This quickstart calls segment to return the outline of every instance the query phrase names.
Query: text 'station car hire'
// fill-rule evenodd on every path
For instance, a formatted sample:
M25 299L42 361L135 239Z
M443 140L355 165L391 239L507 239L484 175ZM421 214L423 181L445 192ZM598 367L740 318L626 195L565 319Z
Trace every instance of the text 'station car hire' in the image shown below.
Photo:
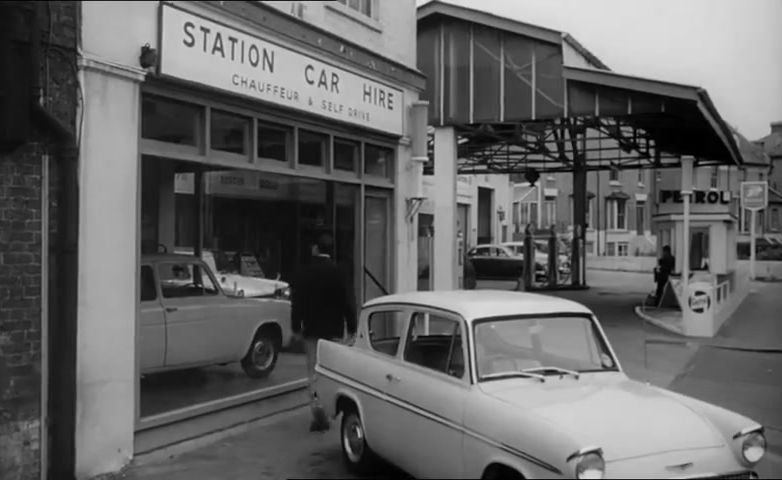
M202 260L192 256L168 254L142 256L140 276L140 358L142 374L240 362L246 374L254 378L265 378L275 367L280 349L291 342L290 316L291 308L289 300L274 298L246 298L226 294L215 279L213 273Z
M378 455L417 478L757 478L753 470L766 452L762 426L745 417L701 401L629 379L622 370L599 323L591 311L579 303L546 296L514 292L484 291L454 291L450 292L416 292L382 297L368 302L361 312L356 341L350 346L322 340L318 344L317 391L330 415L342 414L340 438L344 460L360 472Z

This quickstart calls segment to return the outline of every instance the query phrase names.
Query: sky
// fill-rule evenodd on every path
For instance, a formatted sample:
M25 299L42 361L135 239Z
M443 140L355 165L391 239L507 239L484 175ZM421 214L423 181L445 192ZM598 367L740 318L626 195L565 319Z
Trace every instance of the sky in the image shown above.
M706 89L723 119L753 141L770 133L770 122L782 121L782 0L442 0L454 4L569 33L614 71L619 73L702 87ZM419 6L429 0L417 0Z

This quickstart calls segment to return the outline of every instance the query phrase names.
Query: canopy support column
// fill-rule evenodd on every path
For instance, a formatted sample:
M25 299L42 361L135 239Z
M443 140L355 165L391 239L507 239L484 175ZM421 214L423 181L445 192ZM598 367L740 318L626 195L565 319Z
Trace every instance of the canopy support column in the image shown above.
M586 161L583 153L576 153L574 161L573 188L574 202L574 224L572 266L572 285L581 287L586 285L586 277L585 273L586 267L584 247L585 243L587 192L587 178Z
M434 242L436 246L433 258L433 275L434 290L451 290L457 288L458 284L457 277L461 274L457 270L457 251L456 247L457 229L457 143L455 129L451 127L436 127L434 134L434 167L437 180L434 196Z

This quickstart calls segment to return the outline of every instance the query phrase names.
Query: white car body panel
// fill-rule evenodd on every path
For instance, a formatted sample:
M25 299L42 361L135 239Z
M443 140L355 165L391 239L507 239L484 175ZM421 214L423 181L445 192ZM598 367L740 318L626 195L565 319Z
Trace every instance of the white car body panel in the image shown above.
M584 447L601 447L606 465L605 478L673 478L741 473L753 470L740 457L740 441L732 438L737 431L758 425L748 418L712 405L629 379L624 373L602 329L590 310L576 302L535 294L470 290L450 292L414 292L377 298L366 303L359 319L356 341L352 347L321 340L318 349L318 394L332 417L339 413L338 402L355 402L363 421L367 444L377 453L417 478L479 478L490 464L497 463L513 468L528 478L574 478L576 464L567 457ZM532 378L509 378L476 383L475 348L471 325L479 319L521 315L574 315L591 318L616 367L615 371L585 372L580 377L549 375L544 383ZM462 337L469 362L464 382L440 372L411 364L403 359L404 338L400 343L396 357L374 351L369 343L368 313L382 309L398 311L425 311L460 318L468 333Z
M143 374L240 361L246 353L258 329L266 325L274 325L280 329L283 347L291 342L290 319L290 302L276 299L247 299L227 296L220 290L214 295L173 298L164 298L160 289L156 266L162 263L194 263L205 267L198 259L176 255L152 255L142 257L142 266L151 266L155 271L156 299L140 302L140 367Z

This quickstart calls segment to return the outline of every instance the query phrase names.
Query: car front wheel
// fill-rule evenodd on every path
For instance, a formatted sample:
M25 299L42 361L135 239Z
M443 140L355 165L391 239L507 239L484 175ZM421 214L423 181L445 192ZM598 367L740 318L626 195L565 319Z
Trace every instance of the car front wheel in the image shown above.
M265 332L261 331L254 338L247 353L241 362L242 368L249 377L254 378L265 378L271 373L275 366L278 358L280 347L280 342L273 336Z
M371 470L374 458L374 455L367 444L363 424L359 415L355 410L348 410L343 413L341 425L341 442L343 459L346 464L354 473L361 474L367 473Z

